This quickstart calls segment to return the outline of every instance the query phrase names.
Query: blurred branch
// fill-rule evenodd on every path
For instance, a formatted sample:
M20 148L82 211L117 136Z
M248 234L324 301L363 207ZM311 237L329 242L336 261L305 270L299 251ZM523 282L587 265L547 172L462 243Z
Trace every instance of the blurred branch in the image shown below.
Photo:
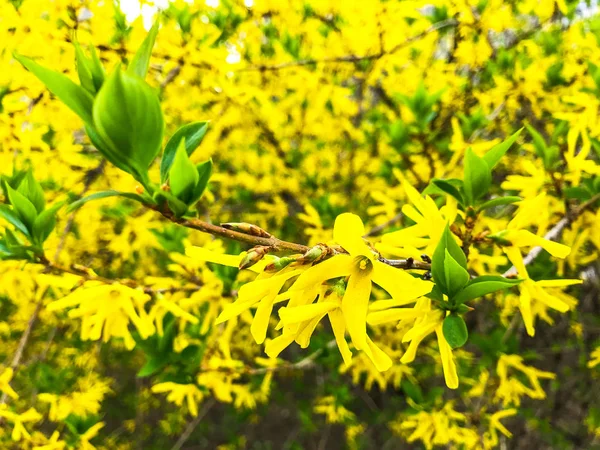
M250 71L275 71L293 67L298 67L310 65L333 63L355 63L365 61L377 60L387 55L391 55L433 32L446 28L458 25L458 21L454 19L449 19L436 23L425 30L407 39L388 50L369 55L357 56L359 55L348 55L319 59L307 59L294 61L272 65L258 64L260 65L252 65L239 70L239 72Z
M217 403L215 399L211 398L204 404L201 410L198 414L188 425L171 450L180 450L185 443L189 438L195 429L210 410Z
M590 199L568 213L544 235L544 239L555 241L559 239L564 229L568 227L584 212L592 207L600 198L600 194L596 194ZM525 267L535 261L535 260L543 250L540 246L533 248L523 259ZM517 275L517 269L513 266L502 275L505 277L512 277Z

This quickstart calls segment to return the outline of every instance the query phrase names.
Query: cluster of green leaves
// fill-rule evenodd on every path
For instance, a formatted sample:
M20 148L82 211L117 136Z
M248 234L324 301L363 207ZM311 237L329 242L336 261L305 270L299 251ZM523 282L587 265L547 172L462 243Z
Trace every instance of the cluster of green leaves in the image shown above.
M5 233L0 239L0 259L19 259L30 260L35 256L43 255L43 243L54 229L56 225L56 214L63 205L60 201L47 208L42 187L34 177L31 170L15 172L11 177L2 177L2 189L9 204L0 204L0 216L13 226L19 234L15 233L9 228L5 228ZM22 241L21 236L25 237L29 243Z
M479 157L470 147L466 151L464 161L464 173L463 180L457 179L432 179L433 185L448 195L455 198L463 209L473 208L477 213L486 209L518 202L522 198L515 196L506 196L484 201L492 184L492 170L509 149L519 136L522 130L520 129L506 140L491 148L483 157Z
M430 296L441 309L448 312L443 324L444 336L452 348L462 347L466 342L468 337L467 327L462 316L471 309L464 303L500 290L506 289L519 284L521 280L488 275L471 278L467 268L467 259L463 251L456 242L448 226L446 226L432 258L432 275L436 285Z
M163 114L157 92L144 81L148 71L151 53L158 31L159 23L158 19L125 70L118 64L108 76L92 45L88 57L75 40L76 64L80 85L75 84L65 75L45 68L30 59L20 55L15 55L16 59L45 84L48 89L83 120L86 132L91 142L107 160L118 168L132 175L144 188L142 195L112 191L94 194L71 205L71 210L90 200L111 196L123 196L147 205L168 205L173 214L178 217L185 215L201 197L206 188L212 172L212 161L208 160L196 165L192 164L189 158L198 147L207 131L208 122L197 122L183 126L173 135L164 148L160 171L161 175L161 186L151 183L149 169L162 149L164 126Z

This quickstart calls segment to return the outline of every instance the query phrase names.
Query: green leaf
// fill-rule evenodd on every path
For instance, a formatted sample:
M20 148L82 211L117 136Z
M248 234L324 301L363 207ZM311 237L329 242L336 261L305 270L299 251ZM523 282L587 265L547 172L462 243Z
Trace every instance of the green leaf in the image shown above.
M101 89L105 78L105 72L101 62L94 46L90 45L89 47L90 51L90 63L89 67L91 72L94 85L96 93Z
M514 203L522 200L522 198L517 196L507 196L503 197L499 197L485 202L479 206L478 211L482 211L486 209L502 206Z
M466 152L464 162L464 189L466 201L468 205L473 205L475 201L485 195L488 191L492 180L491 175L491 171L484 159L479 157L469 148Z
M96 93L96 89L92 75L91 62L85 55L76 39L73 42L75 48L76 64L77 71L81 86L93 95Z
M461 205L464 201L463 197L458 188L453 185L446 180L438 179L433 179L432 182L434 185L447 194L455 198Z
M510 279L499 276L481 276L469 282L452 300L457 304L461 304L474 299L481 297L499 290L506 289L519 284L523 280L515 279Z
M55 204L51 207L45 210L38 216L34 222L32 232L34 243L41 246L55 228L56 224L56 215L58 211L64 204L64 202L60 202Z
M446 293L453 304L452 299L456 293L460 291L469 281L470 277L469 273L451 256L446 248L445 253L444 267L445 281L447 289Z
M87 124L93 123L92 113L94 100L90 93L70 80L69 78L62 74L45 68L32 60L23 56L15 54L14 57L26 68L45 84L49 91L57 97L68 107L74 112Z
M30 236L29 231L26 226L21 220L16 212L8 205L2 204L0 207L0 217L4 218L8 222L12 225L18 230L28 237Z
M42 188L38 181L34 178L32 170L30 169L20 183L17 189L17 191L23 195L33 204L36 209L37 213L41 213L45 207L45 202L44 193Z
M519 136L523 129L521 128L506 140L496 145L489 150L483 157L491 171L499 161L509 149Z
M121 192L113 190L98 192L82 198L70 204L67 209L67 212L71 212L79 208L89 201L97 200L110 197L118 196L130 199L138 202L143 204L147 203L146 199L140 195L133 193Z
M459 265L461 267L466 271L467 269L467 263L465 254L455 240L449 228L448 223L446 226L441 236L432 258L432 267L431 271L435 282L439 287L442 292L448 294L448 288L446 282L445 268L444 267L446 255L446 250Z
M188 206L172 194L171 192L163 190L157 190L154 194L153 199L157 204L161 204L165 201L167 202L171 210L175 215L177 217L181 217L186 214L188 210Z
M127 72L132 75L136 75L143 79L145 78L149 67L150 59L157 35L159 26L159 18L158 16L155 22L146 37L129 64Z
M10 202L21 221L26 225L27 229L31 231L35 220L37 216L37 212L35 206L23 195L19 192L15 190L6 183L5 182L5 187Z
M455 349L463 346L466 342L468 338L468 331L464 320L460 315L450 314L443 321L442 329L444 337L452 349Z
M164 150L160 169L161 183L165 183L167 181L170 168L172 164L178 147L181 141L185 138L185 146L188 156L191 156L192 154L201 143L208 129L208 122L195 122L180 127L170 139L166 145Z
M199 175L197 169L190 160L185 148L185 143L183 138L177 149L173 163L169 172L170 185L171 193L176 197L186 204L190 204L194 191L199 180Z
M139 371L137 374L137 377L147 377L152 375L158 372L166 366L168 362L168 358L158 357L150 357Z
M199 164L195 167L199 176L199 180L194 191L192 199L192 204L200 199L206 188L212 174L213 164L212 159Z
M113 72L104 83L96 98L93 108L94 127L101 140L99 149L110 162L132 174L139 181L143 182L147 180L147 170L160 151L162 140L164 124L162 112L158 98L152 88L139 78L123 72L118 65Z

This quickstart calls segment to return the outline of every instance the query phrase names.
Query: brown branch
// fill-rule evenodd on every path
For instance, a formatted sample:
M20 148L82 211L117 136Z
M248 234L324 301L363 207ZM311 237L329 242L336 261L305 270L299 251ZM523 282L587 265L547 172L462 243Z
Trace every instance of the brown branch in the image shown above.
M372 228L365 236L366 237L378 236L378 235L391 225L401 220L403 216L404 215L400 212L390 219L383 223Z
M242 69L237 72L254 71L275 71L295 67L332 63L355 63L365 61L378 60L384 56L393 54L431 33L446 28L457 25L458 21L454 19L448 19L437 23L431 26L422 32L408 38L387 51L381 51L375 54L359 56L357 55L348 55L319 59L306 59L271 65L259 64L261 65L252 65Z
M188 425L182 434L174 445L171 450L180 450L185 443L189 438L195 429L210 410L217 403L215 399L211 398L206 402L201 410L198 414Z

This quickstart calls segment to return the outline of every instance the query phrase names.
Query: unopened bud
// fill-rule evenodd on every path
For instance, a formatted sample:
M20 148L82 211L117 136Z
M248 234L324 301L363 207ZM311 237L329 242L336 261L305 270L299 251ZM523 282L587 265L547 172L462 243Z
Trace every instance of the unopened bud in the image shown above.
M235 231L245 234L259 237L263 237L268 238L272 237L271 234L259 227L253 224L245 223L223 223L220 225L224 228Z
M299 259L296 257L291 256L287 257L278 258L272 262L265 266L265 271L270 272L276 272L286 267L290 264L297 261Z
M140 195L144 193L144 188L140 185L136 185L135 190L139 195L140 193Z
M270 247L262 246L257 246L248 251L248 252L242 260L239 265L240 270L246 269L252 266L261 260L269 251Z
M160 189L163 191L170 192L170 186L166 183L165 183L161 185Z
M311 248L298 260L301 264L318 262L330 255L333 254L333 250L325 244L318 244Z

